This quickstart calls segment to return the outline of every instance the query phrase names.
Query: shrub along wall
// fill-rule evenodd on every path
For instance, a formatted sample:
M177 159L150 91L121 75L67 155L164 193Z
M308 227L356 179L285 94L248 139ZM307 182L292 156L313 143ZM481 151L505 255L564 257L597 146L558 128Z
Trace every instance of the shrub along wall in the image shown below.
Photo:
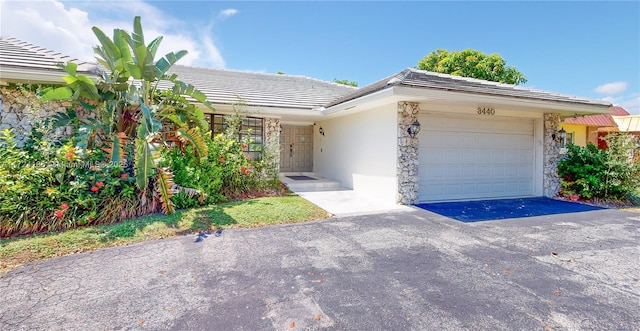
M630 199L632 194L640 187L640 161L637 156L640 152L640 142L636 136L616 132L612 132L603 138L609 148L602 150L590 142L585 148L569 144L567 156L559 162L558 172L562 179L563 195L572 196L577 195L589 199L594 198L612 200L621 200Z
M65 112L72 103L59 101L43 103L37 97L35 88L31 89L20 86L6 86L1 88L0 143L0 237L44 231L61 230L85 225L117 222L124 219L161 211L160 205L154 203L155 199L148 198L146 203L140 199L140 192L137 188L132 165L108 163L105 151L99 148L82 148L72 126L53 128L51 119L59 112ZM166 150L162 159L163 167L169 165L175 184L194 189L176 193L173 200L177 208L189 208L247 196L247 192L261 193L278 189L277 136L273 137L279 123L274 119L267 122L276 124L269 126L267 144L261 160L252 160L245 157L244 150L248 141L236 141L237 134L229 133L213 139L208 135L202 135L210 152L205 161L195 157L191 146L177 146ZM77 106L75 111L81 118L91 116L83 109ZM156 193L150 191L147 196L151 197Z

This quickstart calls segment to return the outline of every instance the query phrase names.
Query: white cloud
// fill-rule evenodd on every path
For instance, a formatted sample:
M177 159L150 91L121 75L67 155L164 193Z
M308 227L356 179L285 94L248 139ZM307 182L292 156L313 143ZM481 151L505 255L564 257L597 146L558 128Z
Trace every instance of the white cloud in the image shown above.
M640 115L640 96L636 95L635 96L621 102L619 105L629 112L630 114L635 115Z
M213 32L213 23L211 23L199 31L200 41L200 47L203 48L205 55L200 61L202 65L208 67L221 68L225 68L225 62L221 55L221 54L214 42Z
M11 36L30 43L84 60L92 60L93 56L91 45L96 44L87 12L73 8L65 8L61 2L55 1L10 1L0 0L1 11L0 15L3 36Z
M614 97L605 97L600 99L610 102L615 106L619 106L623 108L628 112L633 115L640 115L640 93L634 93L622 96Z
M237 9L229 8L230 9L225 9L220 11L219 15L222 17L229 17L234 15L238 13L238 11Z
M150 42L154 38L161 35L164 37L157 55L162 56L171 51L187 50L188 54L178 64L224 67L225 63L213 40L212 32L203 37L188 25L192 22L185 22L162 11L148 3L139 0L123 1L84 1L62 2L58 0L20 1L0 0L0 14L2 36L10 36L67 55L86 61L95 61L92 48L98 42L91 28L95 25L111 38L114 27L131 31L134 16L141 16L146 42Z
M617 82L614 82L603 84L595 88L594 91L601 94L608 95L615 95L623 92L627 89L628 85L627 82L621 81Z

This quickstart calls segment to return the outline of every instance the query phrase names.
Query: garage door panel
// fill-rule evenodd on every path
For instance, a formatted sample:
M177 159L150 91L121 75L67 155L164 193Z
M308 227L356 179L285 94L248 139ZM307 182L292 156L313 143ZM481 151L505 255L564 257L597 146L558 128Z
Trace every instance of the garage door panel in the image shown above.
M463 117L444 117L424 116L419 120L425 125L420 134L419 160L420 164L419 183L419 201L488 198L533 195L534 157L533 120L509 119L501 119L481 120Z
M523 134L521 133L533 132L533 131L527 120L512 120L508 126L504 125L505 120L509 122L509 119L502 120L495 118L484 120L475 118L461 117L455 117L432 117L431 118L423 117L424 121L420 120L425 126L422 130L431 131L473 132L477 133L482 132L493 133L497 132Z

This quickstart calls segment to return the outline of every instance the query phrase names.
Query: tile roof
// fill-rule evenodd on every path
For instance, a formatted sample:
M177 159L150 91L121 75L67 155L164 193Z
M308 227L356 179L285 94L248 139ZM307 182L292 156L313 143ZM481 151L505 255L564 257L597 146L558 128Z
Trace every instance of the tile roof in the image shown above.
M577 124L590 126L609 127L616 127L617 125L612 116L625 116L630 114L623 108L615 106L610 107L612 114L608 114L594 115L572 118L568 118L564 120L564 123L571 124Z
M60 68L55 64L60 63L65 63L70 61L78 64L78 72L85 73L90 73L96 68L95 64L84 62L74 58L10 37L0 37L0 66L4 72L13 69L31 70L44 71L61 72Z
M358 90L357 88L307 77L221 69L204 68L175 65L169 72L177 74L179 80L193 85L206 94L209 100L215 104L234 104L240 101L247 105L269 107L304 109L311 109L322 106L331 101Z
M494 82L427 71L411 68L407 68L399 73L388 77L360 89L344 97L332 101L327 107L329 107L395 86L415 87L446 91L462 92L486 95L502 96L532 100L553 101L567 103L593 105L603 105L610 106L610 103L602 100L594 100L539 90L513 85Z
M209 101L215 104L234 104L242 101L246 105L254 106L299 109L311 109L322 106L335 99L357 90L353 87L302 76L270 74L254 72L192 67L177 65L169 72L178 74L178 79L195 86L206 94ZM71 57L9 37L0 37L0 77L9 77L8 72L14 72L11 78L22 77L26 80L33 80L33 76L26 73L55 73L61 76L65 75L56 64L71 61L78 64L78 73L90 75L97 71L98 65L94 63L83 62ZM52 79L48 77L42 79Z
M302 76L286 75L219 69L193 67L177 65L169 72L178 74L178 79L195 86L206 94L209 101L215 104L234 104L240 102L252 106L298 109L311 109L319 107L328 107L394 86L422 87L436 90L451 91L539 100L591 105L610 105L610 103L599 100L592 100L511 85L436 73L410 68L360 89L348 86ZM95 63L84 62L10 37L0 37L0 79L5 72L21 73L51 73L62 74L56 63L72 61L78 64L78 71L83 74L91 74L97 67Z

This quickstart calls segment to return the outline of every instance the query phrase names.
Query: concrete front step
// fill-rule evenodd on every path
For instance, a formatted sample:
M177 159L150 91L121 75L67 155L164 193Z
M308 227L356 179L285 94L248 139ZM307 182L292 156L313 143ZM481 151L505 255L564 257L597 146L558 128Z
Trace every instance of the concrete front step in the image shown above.
M280 176L282 182L286 184L289 189L294 192L305 192L328 191L334 191L347 190L343 188L340 182L329 180L316 175L312 173L281 173ZM310 177L315 179L313 180L298 180L287 177L288 176L305 176Z

